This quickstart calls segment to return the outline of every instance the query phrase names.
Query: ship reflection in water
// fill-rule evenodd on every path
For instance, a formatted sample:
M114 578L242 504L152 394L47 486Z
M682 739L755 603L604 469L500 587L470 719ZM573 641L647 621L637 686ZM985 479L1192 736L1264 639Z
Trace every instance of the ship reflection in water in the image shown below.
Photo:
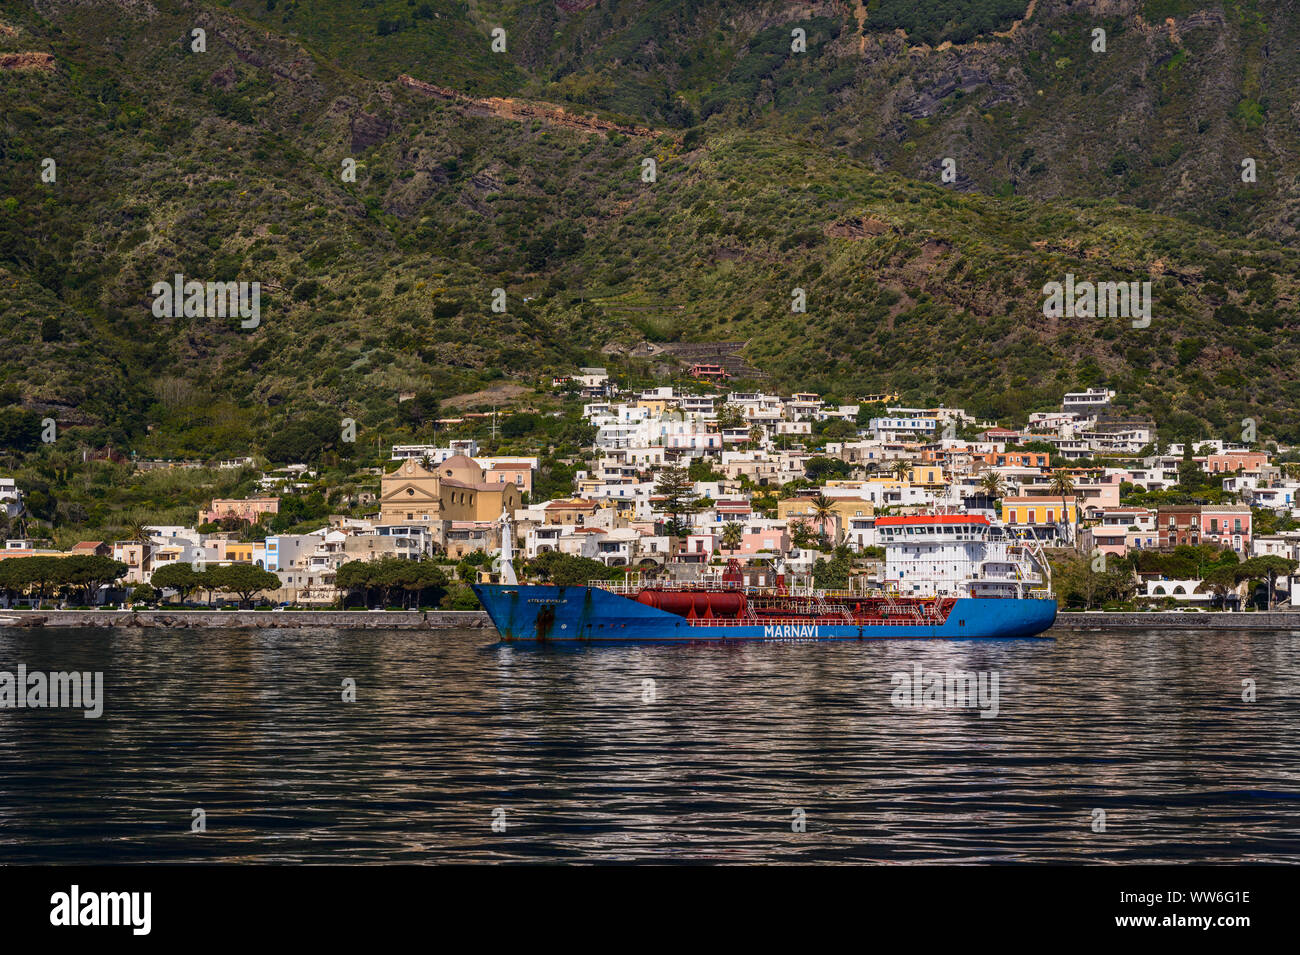
M1300 717L1293 676L1300 663L1296 634L1192 633L1063 634L1056 640L540 649L496 644L493 632L448 632L0 630L0 671L104 671L104 715L92 720L73 710L0 710L0 862L287 861L340 862L646 861L799 862L1014 862L1295 861L1300 820ZM993 719L970 707L926 708L895 705L895 674L917 672L995 674L998 696ZM207 832L190 832L193 809L205 811ZM1242 702L1242 680L1256 681L1258 700ZM342 702L344 680L356 680L357 702ZM1105 832L1094 832L1098 809L1105 813Z

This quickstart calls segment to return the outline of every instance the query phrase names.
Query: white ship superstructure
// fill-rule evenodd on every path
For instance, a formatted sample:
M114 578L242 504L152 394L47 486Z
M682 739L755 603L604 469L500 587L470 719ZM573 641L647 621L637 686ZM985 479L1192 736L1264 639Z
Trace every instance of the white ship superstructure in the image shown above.
M876 520L877 537L886 550L884 587L903 596L1030 597L1051 588L1043 581L1047 564L1036 543L996 536L989 519L975 514L881 517Z

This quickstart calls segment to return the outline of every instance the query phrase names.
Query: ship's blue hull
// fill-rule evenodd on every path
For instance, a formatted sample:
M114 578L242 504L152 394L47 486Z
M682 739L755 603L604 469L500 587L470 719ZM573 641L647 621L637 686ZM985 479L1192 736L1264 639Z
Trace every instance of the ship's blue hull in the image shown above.
M688 619L597 588L575 586L475 584L473 590L505 641L618 643L627 642L677 643L750 641L765 642L801 642L882 639L967 638L1021 638L1035 636L1050 628L1056 616L1056 604L1054 599L960 598L942 623L897 623L863 625L840 623L774 624L770 625Z

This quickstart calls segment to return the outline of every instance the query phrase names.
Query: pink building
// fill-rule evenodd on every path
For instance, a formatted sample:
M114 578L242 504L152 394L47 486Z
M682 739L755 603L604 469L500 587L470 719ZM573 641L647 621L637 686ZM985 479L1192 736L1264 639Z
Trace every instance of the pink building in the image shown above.
M742 538L742 543L736 554L743 556L761 553L770 553L784 555L790 551L792 544L787 528L774 524L769 526L759 525L747 525ZM725 555L730 556L728 551Z
M1204 467L1206 471L1212 474L1230 474L1238 471L1257 472L1268 464L1268 455L1262 452L1227 452L1222 454L1211 454L1206 457Z
M1226 505L1212 506L1206 505L1201 508L1200 519L1201 537L1204 542L1216 544L1221 547L1230 548L1240 554L1245 554L1249 552L1252 524L1252 514L1249 507L1242 505Z
M720 540L717 535L710 533L693 533L685 538L681 549L675 557L678 562L707 563L711 559L714 550L720 548Z
M494 463L484 471L484 481L488 483L514 483L522 492L532 494L533 472L530 464L511 462Z
M1097 552L1110 556L1123 556L1127 553L1129 532L1123 527L1099 525L1085 529L1082 535L1082 541L1084 552L1090 555Z
M274 515L278 513L279 501L278 497L266 497L239 500L231 499L214 499L208 509L200 511L199 523L214 523L223 519L233 517L251 524L256 523L263 514Z

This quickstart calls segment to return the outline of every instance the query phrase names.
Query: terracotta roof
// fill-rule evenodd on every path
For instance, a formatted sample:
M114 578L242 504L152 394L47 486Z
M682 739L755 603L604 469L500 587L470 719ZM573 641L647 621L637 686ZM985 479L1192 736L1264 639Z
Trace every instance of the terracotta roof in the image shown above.
M440 486L459 489L494 492L515 486L509 482L468 482L456 480L449 478L441 478Z
M439 463L437 467L444 468L449 465L462 466L468 464L474 467L479 467L475 461L467 455L459 452L448 457Z

